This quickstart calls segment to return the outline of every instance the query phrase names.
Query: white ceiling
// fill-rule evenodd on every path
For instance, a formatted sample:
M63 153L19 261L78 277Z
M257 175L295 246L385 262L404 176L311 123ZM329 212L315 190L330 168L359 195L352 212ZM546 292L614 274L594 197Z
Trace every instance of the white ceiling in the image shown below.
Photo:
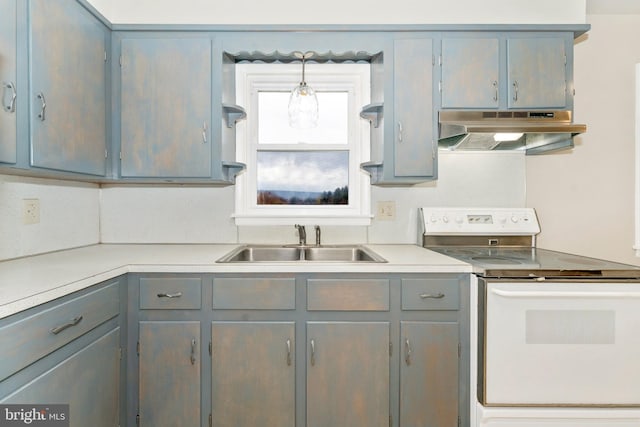
M640 14L640 0L586 0L586 11L587 15L592 14Z

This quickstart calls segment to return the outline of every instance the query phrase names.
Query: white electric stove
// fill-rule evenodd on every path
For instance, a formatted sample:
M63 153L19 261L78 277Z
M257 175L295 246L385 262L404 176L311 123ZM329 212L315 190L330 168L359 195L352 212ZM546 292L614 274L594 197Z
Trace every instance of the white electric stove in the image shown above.
M534 210L518 208L425 208L420 209L421 239L424 247L469 263L474 267L471 294L472 401L471 426L496 427L602 427L640 426L640 272L639 267L538 248L535 243L540 226Z

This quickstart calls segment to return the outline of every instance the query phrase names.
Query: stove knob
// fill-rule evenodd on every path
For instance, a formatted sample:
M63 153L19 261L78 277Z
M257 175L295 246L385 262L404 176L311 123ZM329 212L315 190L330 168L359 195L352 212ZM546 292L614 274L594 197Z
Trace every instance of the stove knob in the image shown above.
M448 223L449 222L449 218L445 215L442 219L444 223Z
M455 221L458 224L462 224L463 222L463 217L461 216L456 216Z
M437 217L434 215L432 215L430 219L430 220L432 223L436 223L437 221Z
M499 223L504 225L506 223L507 219L506 217L502 216L498 218Z
M519 220L517 216L515 215L514 214L511 218L511 221L514 223L518 223Z

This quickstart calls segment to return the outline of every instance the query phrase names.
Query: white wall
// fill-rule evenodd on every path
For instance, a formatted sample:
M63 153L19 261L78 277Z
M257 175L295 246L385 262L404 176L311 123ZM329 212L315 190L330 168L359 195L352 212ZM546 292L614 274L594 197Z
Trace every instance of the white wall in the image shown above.
M106 243L229 243L241 242L262 243L293 243L298 240L293 226L273 227L235 227L232 218L234 207L234 187L216 188L164 187L123 187L113 186L102 189L101 225L102 241ZM370 227L323 227L323 242L331 243L415 243L417 239L417 208L423 206L477 206L520 207L525 205L525 156L516 153L444 153L439 156L439 180L415 187L393 188L372 187L372 209L374 213L377 201L395 201L397 217L393 220L374 220Z
M431 0L400 0L392 2L372 2L368 0L326 0L320 3L301 2L297 0L274 0L268 1L246 0L225 1L197 0L88 0L114 23L204 24L415 24L438 23L581 23L585 23L586 0L482 0L461 0L453 1Z
M592 27L586 38L575 45L575 122L587 123L587 133L577 138L578 146L569 154L527 158L527 205L537 208L543 230L538 241L539 246L636 264L640 263L633 250L634 238L634 170L635 64L640 62L640 48L637 31L640 26L640 15L589 15L588 20Z
M45 252L99 243L99 190L98 185L0 175L0 256L0 260L20 257ZM40 199L40 223L27 225L23 224L22 211L23 199Z

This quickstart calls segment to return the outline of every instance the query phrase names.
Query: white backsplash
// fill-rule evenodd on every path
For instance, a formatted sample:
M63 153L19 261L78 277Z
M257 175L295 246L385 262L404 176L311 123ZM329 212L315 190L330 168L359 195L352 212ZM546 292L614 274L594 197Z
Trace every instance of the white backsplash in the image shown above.
M234 207L234 187L143 187L105 186L101 192L101 234L103 243L295 243L299 240L293 226L236 227L232 218ZM377 201L395 201L396 215L394 220L373 220L370 227L322 226L322 242L328 244L351 243L417 243L417 209L421 206L470 206L523 207L525 202L525 157L518 153L457 153L441 152L439 158L439 180L414 187L372 187L372 211L375 212ZM313 224L307 224L308 242L314 241Z
M0 260L16 258L41 253L95 244L100 240L99 218L100 214L100 190L97 185L72 182L0 175ZM40 222L36 224L23 224L23 199L38 199L40 206Z

